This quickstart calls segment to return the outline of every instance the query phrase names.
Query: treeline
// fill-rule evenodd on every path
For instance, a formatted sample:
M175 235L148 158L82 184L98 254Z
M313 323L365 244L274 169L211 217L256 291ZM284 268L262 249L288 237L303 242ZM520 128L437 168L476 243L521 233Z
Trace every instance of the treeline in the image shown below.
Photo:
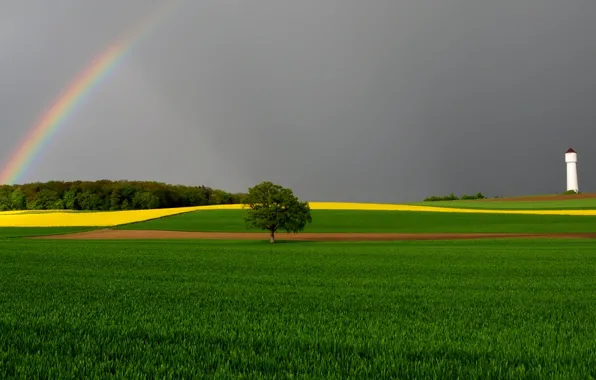
M467 195L465 194L460 197L457 196L452 193L450 195L446 196L432 196L424 199L425 202L446 201L463 200L467 200L486 199L486 197L480 192L479 192L475 195Z
M246 194L240 193L229 193L224 191L203 186L186 186L144 181L116 181L103 180L94 182L86 181L62 182L58 181L30 183L21 185L6 185L0 186L0 210L4 211L13 210L52 210L57 209L110 211L164 208L241 203Z

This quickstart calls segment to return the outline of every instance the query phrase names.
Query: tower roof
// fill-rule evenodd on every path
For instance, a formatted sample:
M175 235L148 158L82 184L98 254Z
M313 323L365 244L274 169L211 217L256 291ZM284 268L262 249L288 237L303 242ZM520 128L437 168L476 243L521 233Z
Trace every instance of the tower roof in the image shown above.
M571 148L570 147L566 153L576 153L574 149Z

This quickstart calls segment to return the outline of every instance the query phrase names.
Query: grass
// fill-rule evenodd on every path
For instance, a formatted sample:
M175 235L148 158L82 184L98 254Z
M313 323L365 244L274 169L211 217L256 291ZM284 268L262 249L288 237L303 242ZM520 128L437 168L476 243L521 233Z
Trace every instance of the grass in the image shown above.
M540 201L498 201L476 200L464 201L466 200L429 202L422 202L414 203L411 205L441 207L459 208L482 209L513 210L589 210L596 209L596 198L587 198L583 199L556 200Z
M5 238L9 238L30 237L35 236L54 235L70 233L89 231L95 229L92 227L0 227L0 239Z
M300 243L272 245L260 242L114 242L4 241L0 241L0 378L189 378L210 375L216 378L396 378L449 378L482 379L550 378L569 379L596 377L596 292L594 242L581 240L476 241L373 243Z
M531 233L564 232L596 232L596 217L592 216L530 215L500 214L482 214L385 211L352 211L330 210L312 210L313 223L305 228L305 232L408 232L412 233L453 232L508 232ZM116 229L195 231L226 232L247 231L244 222L245 210L210 210L187 213L149 221L120 226Z

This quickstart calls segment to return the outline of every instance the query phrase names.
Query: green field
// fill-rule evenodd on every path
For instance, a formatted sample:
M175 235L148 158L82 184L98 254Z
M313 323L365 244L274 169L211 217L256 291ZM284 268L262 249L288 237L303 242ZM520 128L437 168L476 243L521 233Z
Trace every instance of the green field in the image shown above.
M480 209L518 210L570 210L575 209L579 210L586 209L596 209L596 198L586 198L582 199L572 199L545 201L506 201L474 200L441 201L433 202L425 202L411 203L415 205L438 207L463 208Z
M246 241L109 241L72 241L28 240L20 237L78 232L94 228L0 228L0 246L0 379L23 378L244 378L365 379L370 378L565 379L596 378L596 241L579 239L496 240L329 243ZM596 216L584 216L441 213L424 212L312 210L313 222L304 232L404 232L408 233L477 232L558 233L573 232L596 232ZM231 232L246 231L243 210L213 210L188 213L122 226L117 229ZM506 208L507 204L545 203L541 209L571 208L568 203L586 200L543 202L464 202ZM432 202L432 206L467 207L460 202Z
M351 211L329 210L312 210L313 223L306 227L305 232L399 232L410 233L457 232L505 232L528 233L569 232L596 232L596 217L592 216L533 215L460 213L447 213L400 211ZM246 210L210 210L194 212L122 226L117 229L195 231L218 232L234 232L247 231L244 221Z
M35 236L54 235L71 233L89 231L95 229L92 227L0 227L0 239L4 238L8 238L29 237Z
M272 245L261 242L174 241L130 242L102 242L3 240L0 245L0 378L187 378L211 375L221 378L355 378L445 378L490 379L547 378L575 379L596 377L596 258L593 241L523 240L374 243L299 243Z

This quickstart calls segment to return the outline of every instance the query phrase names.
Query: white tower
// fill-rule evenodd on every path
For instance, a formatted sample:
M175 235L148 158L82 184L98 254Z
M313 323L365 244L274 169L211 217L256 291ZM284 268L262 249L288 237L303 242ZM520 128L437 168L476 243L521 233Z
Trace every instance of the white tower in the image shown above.
M578 185L577 164L577 153L571 148L565 153L565 158L567 169L567 191L572 190L579 193Z

